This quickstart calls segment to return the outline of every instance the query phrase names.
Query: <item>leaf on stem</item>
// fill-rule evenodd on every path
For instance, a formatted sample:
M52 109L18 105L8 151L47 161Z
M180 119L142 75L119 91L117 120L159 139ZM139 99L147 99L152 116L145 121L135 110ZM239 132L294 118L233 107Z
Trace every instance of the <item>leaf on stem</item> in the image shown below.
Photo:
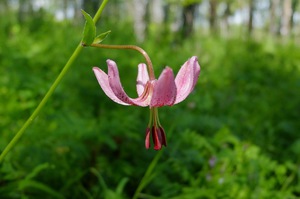
M95 25L91 16L83 10L81 10L83 15L84 15L86 21L85 24L83 32L82 45L88 45L92 44L96 36L96 29Z
M93 42L94 43L98 44L102 42L108 35L109 33L110 35L111 31L110 29L109 31L102 33L97 36L96 37Z

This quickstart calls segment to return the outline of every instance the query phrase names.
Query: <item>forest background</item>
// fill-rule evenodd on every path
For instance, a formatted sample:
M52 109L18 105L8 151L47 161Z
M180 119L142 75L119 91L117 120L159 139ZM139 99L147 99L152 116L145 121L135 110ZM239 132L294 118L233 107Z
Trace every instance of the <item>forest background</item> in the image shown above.
M201 74L194 92L183 102L173 107L160 107L160 118L168 138L168 146L160 151L144 150L144 135L149 115L147 108L122 106L114 103L101 90L91 69L94 65L106 70L106 58L117 61L124 89L135 97L135 81L138 64L145 61L137 52L85 48L42 111L17 144L0 165L0 198L171 198L175 199L212 198L266 198L291 199L300 197L300 121L300 55L299 51L300 21L300 6L298 0L127 0L110 0L105 8L101 19L97 26L99 32L112 31L103 43L110 44L135 44L145 49L150 54L157 75L166 66L170 66L176 72L189 57L197 55L201 66ZM84 22L80 9L94 15L101 2L96 0L0 0L0 152L5 147L39 103L81 39Z

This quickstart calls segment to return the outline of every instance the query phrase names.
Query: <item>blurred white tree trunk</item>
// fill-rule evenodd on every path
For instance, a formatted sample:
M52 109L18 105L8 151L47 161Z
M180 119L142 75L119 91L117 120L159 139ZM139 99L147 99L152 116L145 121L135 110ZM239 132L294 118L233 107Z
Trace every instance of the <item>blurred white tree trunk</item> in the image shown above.
M280 33L284 36L289 35L291 27L290 20L291 20L292 12L292 1L290 0L283 0L283 6L282 19Z
M145 17L147 10L147 0L133 0L132 3L134 5L130 6L130 10L132 11L134 24L134 29L137 40L140 42L144 41L145 37L145 32L146 28Z
M280 0L270 0L270 14L269 29L269 33L273 35L274 35L278 32L278 28L279 24L278 21L279 19L278 20L279 13L278 13L280 6L279 8L280 4Z
M151 21L157 24L159 24L163 22L164 18L163 1L164 0L152 0L151 3L152 3L151 8Z

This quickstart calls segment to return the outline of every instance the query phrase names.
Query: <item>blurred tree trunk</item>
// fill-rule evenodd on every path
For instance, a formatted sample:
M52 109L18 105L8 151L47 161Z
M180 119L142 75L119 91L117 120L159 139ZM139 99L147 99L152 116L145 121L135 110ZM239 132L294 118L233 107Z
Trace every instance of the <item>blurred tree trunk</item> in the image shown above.
M282 10L283 8L282 17L282 22L280 31L281 35L285 36L288 35L289 35L291 28L291 22L290 22L292 15L292 1L290 0L283 0L283 5Z
M232 3L231 1L227 1L225 7L226 5L223 15L223 24L224 24L222 28L223 28L221 32L222 33L226 36L228 35L229 31L229 20L228 20L230 15L232 14L231 7Z
M249 12L248 27L248 33L251 37L251 35L253 31L253 18L255 9L254 2L255 4L254 0L249 0Z
M164 12L163 7L164 9L163 2L162 0L152 0L151 3L151 21L157 24L159 24L163 22L164 18Z
M131 10L133 10L132 14L133 14L134 25L134 29L137 40L140 42L144 41L145 37L146 26L146 22L145 22L147 14L147 4L148 4L147 0L133 0L133 5L131 6Z
M83 0L83 10L84 10L92 16L94 16L98 8L99 4L99 0Z
M210 8L209 21L210 29L211 33L217 33L217 22L216 24L217 18L217 8L218 4L217 0L210 0L209 2Z
M294 19L296 11L297 5L298 7L299 0L293 0L292 3L291 7L292 5L292 12L290 20L290 23L291 31L293 31L294 25Z
M163 24L165 15L164 12L164 5L163 0L153 0L148 2L149 22L150 25L148 25L148 33L154 33L156 39L160 38L161 39L166 39L163 34L165 33L167 26L167 24Z
M151 1L146 1L145 12L144 16L145 28L144 35L145 33L144 37L146 38L146 35L148 35L150 30L149 29L149 28L151 21L150 5L150 2L153 2Z
M18 13L18 20L20 24L24 23L28 18L28 17L32 15L33 11L32 1L28 0L19 0L18 5L19 6Z
M0 2L0 12L4 12L9 10L8 1L9 0L3 0L1 1Z
M73 23L77 23L82 15L81 14L80 8L81 10L80 5L80 1L79 0L75 0L74 3L74 7L73 5L74 11L74 19L76 20L72 20L75 22Z
M279 8L280 0L270 0L270 12L269 29L269 33L272 35L276 35L278 32L278 25L279 27L278 19L278 15L277 11Z
M63 14L64 12L63 16L64 14L64 19L67 19L68 17L68 12L67 14L68 10L68 0L63 0L62 4L63 2L63 7L62 5L63 9Z
M188 5L183 6L183 24L182 28L183 38L185 38L189 37L192 33L193 32L194 18L195 11L198 4L197 3L193 3Z

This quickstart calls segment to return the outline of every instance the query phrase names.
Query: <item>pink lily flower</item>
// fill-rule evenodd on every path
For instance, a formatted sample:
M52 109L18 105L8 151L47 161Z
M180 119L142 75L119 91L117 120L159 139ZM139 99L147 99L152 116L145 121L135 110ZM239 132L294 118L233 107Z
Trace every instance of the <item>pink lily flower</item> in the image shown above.
M136 87L138 96L137 98L130 98L124 90L121 84L117 66L115 62L111 60L107 60L108 70L107 74L96 66L92 68L101 87L107 96L113 101L122 105L132 105L145 107L150 106L150 120L146 131L145 146L148 150L150 146L150 138L151 132L155 150L161 150L162 145L167 146L165 132L159 121L157 108L165 105L171 106L179 103L185 99L194 89L200 73L200 66L196 56L193 56L182 65L176 77L174 77L173 71L170 67L166 67L162 72L158 79L150 78L148 73L146 64L138 64L138 71Z

